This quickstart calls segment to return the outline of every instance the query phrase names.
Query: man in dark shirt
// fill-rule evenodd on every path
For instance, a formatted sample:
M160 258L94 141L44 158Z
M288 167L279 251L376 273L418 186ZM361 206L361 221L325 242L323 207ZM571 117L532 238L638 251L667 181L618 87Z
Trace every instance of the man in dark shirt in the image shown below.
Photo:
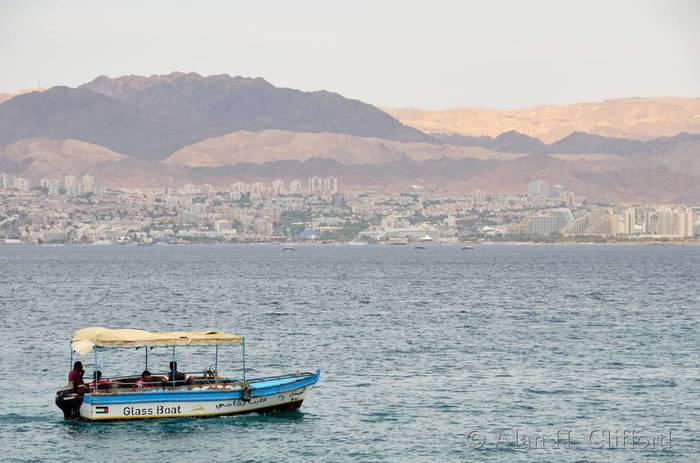
M82 362L76 361L73 366L73 368L70 372L68 376L69 387L73 388L74 392L78 393L82 393L87 392L88 389L83 380L84 371L83 367Z
M171 361L169 364L170 371L167 376L166 381L166 385L180 386L181 385L188 384L191 382L191 378L189 375L177 371L177 363Z

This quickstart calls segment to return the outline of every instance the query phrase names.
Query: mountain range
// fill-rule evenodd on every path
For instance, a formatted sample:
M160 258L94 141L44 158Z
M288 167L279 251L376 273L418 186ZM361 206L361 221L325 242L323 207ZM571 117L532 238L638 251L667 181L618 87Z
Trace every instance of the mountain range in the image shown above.
M445 114L419 110L386 110L327 91L306 92L274 86L263 79L221 75L205 77L190 72L156 76L99 77L74 89L62 86L0 98L0 171L23 175L35 181L43 177L92 173L109 186L177 186L191 182L225 186L237 180L246 181L303 178L313 175L334 175L348 188L400 191L417 184L443 191L468 192L478 189L491 192L522 192L528 181L538 178L559 184L594 199L642 201L700 201L700 106L697 98L610 100L596 104L533 108L509 119L505 113L492 118L492 110L469 110L469 118L446 119Z
M310 132L331 132L409 142L430 141L431 137L415 129L405 126L389 115L371 105L326 91L310 92L275 87L261 78L231 77L227 75L204 77L194 73L174 73L169 75L148 77L128 76L112 79L102 76L77 88L54 87L43 92L34 92L16 96L0 104L0 146L28 138L78 139L103 146L120 153L144 159L157 161L190 144L240 130L256 131L270 129Z
M666 136L673 136L681 132L700 133L700 98L668 97L653 98L626 98L559 106L539 106L515 110L503 110L476 108L456 108L440 111L432 111L414 108L384 108L387 112L405 124L419 129L427 133L443 133L494 137L512 130L540 139L545 143L553 143L576 131L609 137L645 140Z
M485 149L507 153L536 154L594 154L601 153L632 157L650 156L677 150L689 145L695 147L700 143L700 134L681 133L672 137L661 137L647 141L602 136L576 131L557 141L547 144L536 138L512 130L494 137L482 136L474 137L457 134L436 134L435 137L445 143L473 147L480 147Z

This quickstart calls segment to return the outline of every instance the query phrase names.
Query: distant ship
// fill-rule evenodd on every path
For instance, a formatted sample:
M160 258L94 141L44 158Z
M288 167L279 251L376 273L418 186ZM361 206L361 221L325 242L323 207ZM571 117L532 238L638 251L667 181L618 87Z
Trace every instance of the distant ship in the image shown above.
M465 245L460 248L463 250L473 250L476 248L472 245Z
M287 246L283 248L283 252L287 251L291 252L295 252L298 250L294 247L290 246Z
M113 245L113 242L109 240L97 240L92 243L94 245Z

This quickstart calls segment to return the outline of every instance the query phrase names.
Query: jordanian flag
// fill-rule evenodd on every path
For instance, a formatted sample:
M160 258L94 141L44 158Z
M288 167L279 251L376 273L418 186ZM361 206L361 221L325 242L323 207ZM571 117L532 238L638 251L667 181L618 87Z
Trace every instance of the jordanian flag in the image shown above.
M107 414L109 411L109 407L103 406L99 406L97 407L96 408L96 414Z

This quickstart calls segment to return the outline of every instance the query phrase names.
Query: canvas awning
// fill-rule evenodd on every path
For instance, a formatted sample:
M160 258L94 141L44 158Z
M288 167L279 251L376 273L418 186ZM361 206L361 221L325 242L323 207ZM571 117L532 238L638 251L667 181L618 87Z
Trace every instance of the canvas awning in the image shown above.
M88 353L95 347L133 347L156 346L186 346L209 345L237 345L242 343L243 337L224 332L214 331L166 332L152 332L136 329L112 329L100 327L91 327L81 329L75 332L71 340L71 347L74 352L83 355Z

